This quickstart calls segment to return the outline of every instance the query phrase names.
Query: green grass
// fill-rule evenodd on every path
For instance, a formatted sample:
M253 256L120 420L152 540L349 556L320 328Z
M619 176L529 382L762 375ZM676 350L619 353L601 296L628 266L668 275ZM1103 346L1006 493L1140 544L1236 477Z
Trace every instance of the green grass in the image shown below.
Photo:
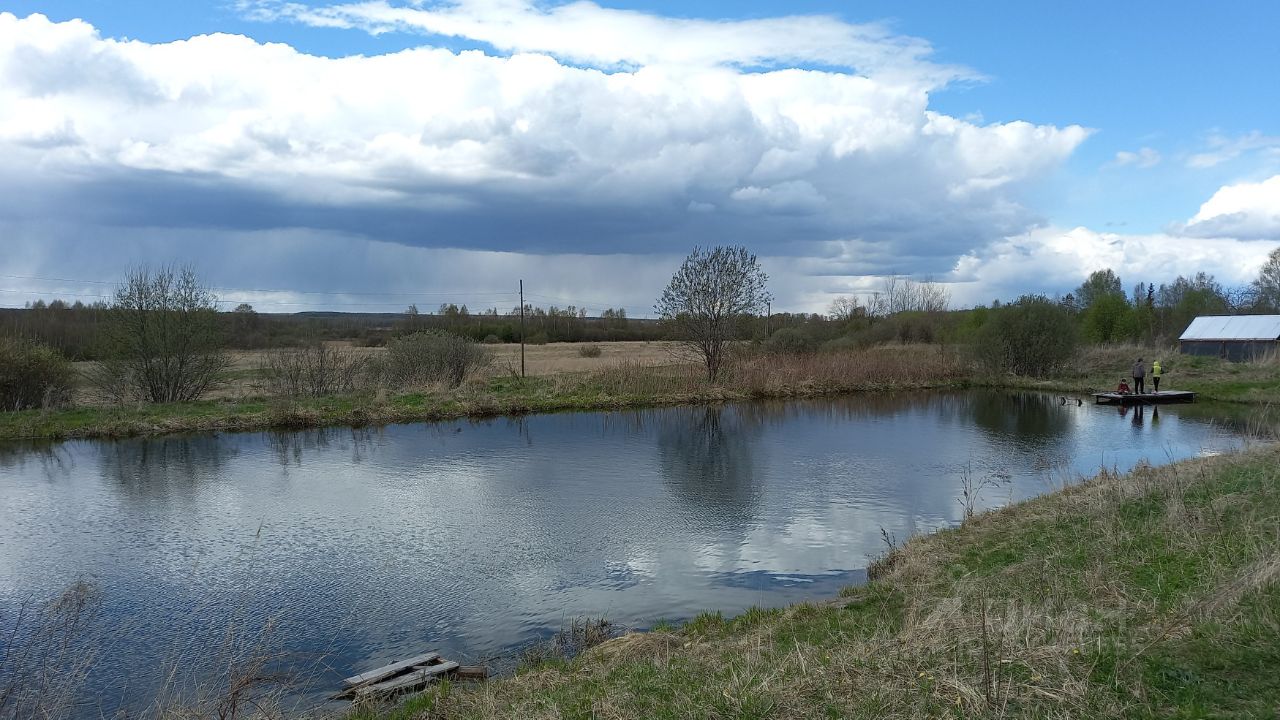
M1006 378L988 379L985 383L1080 393L1114 389L1120 377L1128 377L1133 363L1140 356L1148 365L1159 358L1164 369L1161 390L1189 390L1197 393L1201 399L1227 402L1261 404L1280 403L1280 364L1273 360L1238 363L1208 357L1179 355L1176 350L1128 345L1087 347L1071 362L1048 378ZM1148 377L1148 389L1153 385Z
M873 580L829 601L777 610L753 609L733 619L708 611L677 628L666 624L606 643L569 662L526 670L479 686L434 690L381 718L709 718L996 717L1165 718L1274 717L1280 702L1280 449L1274 446L1120 475L1107 473L1057 493L973 518L960 527L913 539L877 563Z
M1280 400L1280 367L1273 363L1230 364L1215 359L1164 354L1158 350L1123 346L1089 348L1059 376L1039 380L1013 377L983 378L956 353L930 348L887 347L863 352L832 353L790 358L771 356L746 360L718 384L707 383L695 369L650 368L634 366L608 367L594 372L525 378L503 376L471 382L455 390L424 390L391 394L367 392L348 396L291 400L260 398L119 407L79 407L61 410L0 413L0 439L50 439L152 435L174 432L236 431L340 425L361 426L475 416L662 406L775 397L789 398L857 392L981 385L1075 392L1111 387L1137 355L1162 358L1168 370L1163 388L1196 390L1203 399L1255 404L1263 409Z
M361 426L470 417L581 410L601 410L743 400L762 397L788 397L826 395L862 389L892 389L955 386L957 378L921 371L917 361L904 362L902 376L870 379L854 376L844 383L817 383L805 386L760 384L756 376L722 384L710 384L696 371L630 366L614 367L588 373L523 378L503 376L473 381L454 389L421 390L391 394L368 392L322 398L214 400L170 404L90 407L0 413L0 439L65 439L69 438L143 436L182 432L237 431L346 425Z

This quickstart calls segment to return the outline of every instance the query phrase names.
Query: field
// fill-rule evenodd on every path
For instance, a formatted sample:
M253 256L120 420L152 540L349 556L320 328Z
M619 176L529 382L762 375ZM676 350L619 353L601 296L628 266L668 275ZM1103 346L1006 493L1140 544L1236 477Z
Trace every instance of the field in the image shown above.
M499 349L502 359L455 389L437 385L391 390L376 388L345 395L314 398L268 397L263 391L258 354L239 355L229 381L214 397L189 403L116 405L83 401L70 408L0 413L0 438L115 437L198 431L234 431L338 425L361 426L462 417L570 410L610 409L820 395L860 391L951 387L968 383L971 372L959 352L932 346L897 346L799 356L760 354L740 356L731 363L720 382L710 384L699 366L674 361L666 345L656 343L617 343L603 346L600 358L579 357L575 345L534 346L529 353L530 377L522 378L512 371L512 348ZM381 350L361 349L357 352L377 353Z
M524 346L526 375L543 377L571 373L584 373L625 365L648 367L674 365L689 365L688 361L675 355L675 344L661 341L636 341L630 342L574 343L554 343ZM232 364L226 375L226 382L207 395L208 400L243 400L262 397L265 392L261 369L271 350L232 351ZM517 343L484 346L493 355L493 363L478 377L483 378L519 376L520 371L520 347ZM349 342L330 343L345 348L354 353L376 358L385 353L385 348L352 346ZM99 406L101 402L87 387L81 386L74 399L77 405ZM587 344L600 348L601 356L584 358L578 351ZM91 368L93 362L74 363L81 375Z
M1201 398L1266 406L1280 401L1280 360L1273 358L1251 363L1229 363L1210 358L1180 356L1165 349L1122 345L1085 348L1062 370L1047 379L988 374L970 360L962 348L933 345L891 345L807 354L771 354L740 346L719 382L710 384L698 364L679 358L672 343L656 342L598 343L599 357L584 357L580 344L531 345L526 348L527 378L519 378L519 345L484 346L495 359L459 387L370 388L350 394L313 398L272 397L267 391L261 370L265 352L238 352L223 384L205 399L184 404L115 406L102 403L82 386L71 408L0 413L0 438L112 437L189 431L248 430L345 425L359 426L474 416L569 410L609 409L888 390L973 386L1021 388L1083 394L1098 389L1111 389L1137 356L1163 359L1166 372L1163 389L1195 390ZM378 356L385 349L352 347L350 352Z

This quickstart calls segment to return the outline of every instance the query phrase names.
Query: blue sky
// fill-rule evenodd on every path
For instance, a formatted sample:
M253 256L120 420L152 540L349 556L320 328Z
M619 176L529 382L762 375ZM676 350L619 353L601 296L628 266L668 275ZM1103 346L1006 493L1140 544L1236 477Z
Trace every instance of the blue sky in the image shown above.
M867 290L885 273L926 274L953 282L957 301L1068 288L1101 262L1158 283L1200 264L1231 282L1247 280L1266 248L1280 240L1280 181L1280 100L1273 89L1280 64L1280 3L1099 3L705 2L602 3L574 16L559 3L465 0L460 3L139 2L135 0L0 3L19 19L40 12L56 24L82 18L102 42L130 38L156 48L212 32L247 36L257 47L223 46L217 53L261 54L262 43L284 43L299 57L385 56L425 46L504 59L521 52L545 56L570 85L593 67L618 76L663 68L662 108L619 107L607 123L615 136L585 143L574 131L464 157L433 139L430 152L402 167L384 157L362 169L350 155L331 162L353 164L352 178L326 177L323 154L264 186L243 157L186 162L177 154L95 161L73 173L51 173L53 144L27 139L21 160L42 176L30 202L0 211L26 269L10 275L81 277L84 271L48 247L87 249L85 234L114 237L127 251L203 263L234 288L232 268L209 263L208 250L276 245L281 267L261 267L253 286L311 290L358 265L365 275L345 278L344 287L396 285L379 272L405 263L404 247L434 254L421 260L437 268L444 253L472 253L460 267L481 268L489 252L496 272L532 272L552 266L595 270L558 272L555 292L595 300L607 292L642 310L683 247L741 237L768 258L790 306L815 310L834 294ZM663 171L663 182L645 177L647 158L715 144L706 139L689 145L688 134L734 132L695 123L631 130L637 114L687 106L691 80L744 86L754 130L737 141L754 158L730 179L716 169L741 157L730 147L708 149L704 167L687 158ZM324 144L366 131L347 116L331 129L285 127L281 107L217 100L192 115L185 138L170 128L140 140L124 128L102 129L100 143L116 152L125 138L152 152L216 135L220 113L257 112L260 126L282 127L280 142ZM328 245L335 256L397 256L292 275L286 263L309 245ZM627 291L578 279L639 257L654 261ZM623 101L611 88L582 108L536 108L542 123L575 122ZM804 127L800 109L823 103L824 126L802 142L779 133L773 110ZM57 72L80 72L109 56L85 44L74 62L36 54L50 65L37 82L58 83ZM489 119L497 110L477 90L495 78L484 68L458 111ZM630 48L575 47L597 27L639 39ZM77 129L92 124L76 115L102 105L83 99L47 111ZM432 135L445 119L425 109L394 130ZM780 33L795 33L795 54L783 46L760 61L752 49ZM443 78L476 69L457 55L429 66ZM31 26L4 37L13 73ZM690 17L761 34L716 38L713 25L680 25ZM143 57L123 53L138 71L182 83ZM349 189L376 186L390 201L351 202ZM767 102L756 102L753 76L771 76ZM349 8L408 11L393 23ZM787 68L818 71L824 83L795 82ZM922 117L949 118L944 142ZM405 67L406 76L431 89L434 77ZM464 23L466 32L442 36L439 23ZM920 132L881 147L902 125ZM391 127L362 139L383 149ZM934 188L911 203L901 195L914 187ZM796 15L815 21L797 26L771 25ZM127 95L107 81L93 93ZM614 149L640 135L632 155ZM844 86L850 78L866 79L873 88ZM654 23L677 32L645 34ZM448 204L485 208L469 214ZM880 189L866 175L887 178ZM28 87L30 99L50 94Z

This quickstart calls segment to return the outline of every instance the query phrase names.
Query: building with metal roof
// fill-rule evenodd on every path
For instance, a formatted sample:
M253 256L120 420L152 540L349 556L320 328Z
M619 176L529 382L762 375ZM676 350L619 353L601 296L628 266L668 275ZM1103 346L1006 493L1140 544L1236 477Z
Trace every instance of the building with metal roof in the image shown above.
M1195 318L1179 339L1180 351L1184 354L1213 356L1234 361L1247 361L1269 353L1280 353L1280 315L1240 315L1236 316L1202 316Z

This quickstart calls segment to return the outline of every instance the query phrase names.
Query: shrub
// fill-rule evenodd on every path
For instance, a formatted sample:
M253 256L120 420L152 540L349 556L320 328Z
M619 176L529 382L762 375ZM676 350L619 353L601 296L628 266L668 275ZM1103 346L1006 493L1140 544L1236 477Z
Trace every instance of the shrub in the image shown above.
M485 367L491 362L492 358L484 349L470 339L438 331L420 331L392 339L388 343L386 356L382 364L381 373L384 382L399 386L412 386L435 382L446 382L451 388L460 385L467 375Z
M230 358L223 350L221 327L214 295L198 281L192 268L177 270L166 267L154 272L144 267L132 270L116 292L104 325L105 357L90 377L103 395L120 403L137 399L158 403L196 400L221 380L222 373L230 365Z
M319 397L353 392L364 378L368 364L367 358L347 349L317 344L296 349L280 350L268 354L262 368L270 394L280 397Z
M486 335L482 341L483 344L502 344L503 342L502 338L494 334Z
M74 372L69 362L62 354L50 347L33 342L7 338L0 340L0 410L17 410L57 406L69 401L73 387Z
M774 332L764 343L764 348L769 352L775 354L807 354L817 351L818 343L811 336L796 328L783 328Z
M532 345L545 345L550 341L547 333L541 331L526 338L525 344Z
M1020 298L1014 303L992 310L989 317L975 335L976 342L974 348L977 356L989 369L999 372L1012 372L1020 375L1045 376L1069 361L1079 346L1079 333L1077 325L1067 309L1045 297L1028 295Z
M598 345L590 344L585 345L580 345L577 350L578 356L585 358L597 358L601 356L603 351Z

